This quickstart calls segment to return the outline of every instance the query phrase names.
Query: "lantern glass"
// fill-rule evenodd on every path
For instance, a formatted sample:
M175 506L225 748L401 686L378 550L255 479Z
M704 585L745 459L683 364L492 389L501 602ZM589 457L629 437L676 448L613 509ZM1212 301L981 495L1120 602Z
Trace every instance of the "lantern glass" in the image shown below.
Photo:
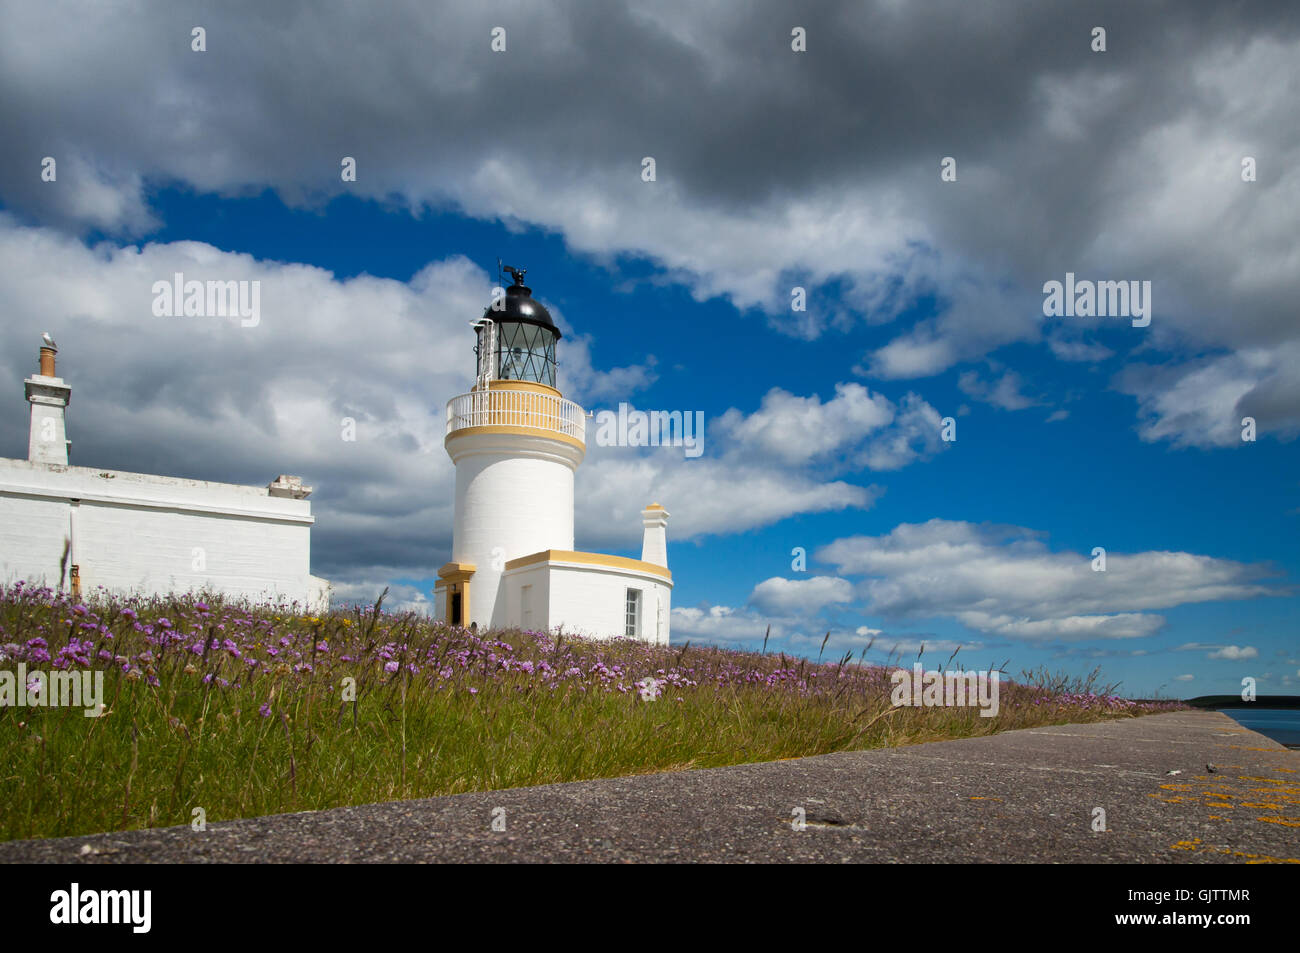
M554 332L540 326L528 323L503 321L497 327L497 371L499 379L537 382L553 388L556 384L556 337Z

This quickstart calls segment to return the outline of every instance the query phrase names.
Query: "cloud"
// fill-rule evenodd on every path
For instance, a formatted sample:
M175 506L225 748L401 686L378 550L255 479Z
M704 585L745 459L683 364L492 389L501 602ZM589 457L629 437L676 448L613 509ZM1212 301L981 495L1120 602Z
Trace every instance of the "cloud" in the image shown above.
M373 606L385 589L389 592L384 598L383 609L389 612L401 613L412 612L423 615L432 614L433 607L429 592L413 585L393 584L376 578L367 580L355 579L351 582L331 583L331 600L334 605L350 605Z
M411 210L449 209L516 228L534 225L562 236L569 249L606 264L627 256L644 258L699 299L722 298L795 336L810 337L868 323L889 339L863 356L862 369L883 380L928 376L1011 343L1042 339L1041 282L1065 273L1154 280L1159 311L1149 335L1126 334L1187 355L1209 348L1268 349L1300 338L1292 311L1300 286L1295 257L1300 151L1290 120L1299 91L1300 19L1286 4L1214 8L1214 30L1202 28L1211 4L1191 1L1172 10L1109 1L1096 11L1116 36L1144 37L1142 57L1097 56L1080 40L1093 20L1004 0L990 0L976 13L961 0L915 7L831 1L803 13L809 52L792 54L785 4L755 0L743 16L683 0L656 6L589 0L555 10L506 4L441 5L395 0L379 11L338 5L314 10L307 28L299 4L231 3L205 11L209 51L191 51L187 9L127 9L88 17L83 5L53 1L14 8L0 43L0 80L11 93L0 106L2 192L6 206L39 223L139 237L155 226L148 198L157 183L228 197L272 191L294 206L318 208L343 193ZM1100 360L1099 345L1054 343L1063 360ZM1292 389L1257 395L1278 414L1295 410ZM57 183L41 182L36 158L48 152L61 162ZM808 312L790 312L790 289L796 282L811 292ZM508 23L507 51L489 51L490 29ZM955 152L958 181L940 182L939 160ZM1240 181L1243 154L1259 159L1258 182ZM341 182L340 159L357 157L357 181ZM656 181L640 179L645 155L656 159Z
M1048 338L1048 344L1052 354L1060 360L1068 362L1084 362L1093 363L1101 361L1113 356L1114 352L1110 349L1102 345L1068 338L1061 335L1055 335Z
M777 387L766 392L759 409L747 417L733 407L718 419L717 428L739 449L749 456L791 465L831 460L840 468L837 458L844 460L844 469L894 470L914 461L931 457L945 447L940 439L941 414L918 396L910 392L897 404L857 383L840 383L835 386L835 397L823 403L817 395L797 396Z
M921 654L927 664L936 663L935 655L946 657L959 650L968 651L984 649L984 643L979 641L943 639L935 637L898 637L882 634L877 640L874 648L883 653L903 657Z
M659 377L655 369L658 363L655 355L648 355L643 363L600 371L592 365L590 352L595 338L589 333L573 334L558 308L551 308L551 313L564 334L563 343L563 382L566 395L582 404L612 400L618 401L630 399L656 382Z
M675 641L693 640L699 642L722 643L761 643L769 625L776 642L782 642L790 636L792 622L784 619L770 619L744 607L711 606L706 608L696 607L674 607L671 611L671 629Z
M1150 611L1191 603L1254 598L1286 592L1255 581L1271 572L1267 567L1181 552L1110 553L1105 572L1093 572L1089 555L1048 550L1041 534L1025 528L934 519L922 524L901 524L885 535L844 537L818 549L817 560L834 568L839 576L863 577L857 588L867 610L892 618L951 617L978 632L1028 641L1143 638L1164 625L1163 617Z
M1139 436L1147 442L1168 441L1175 447L1231 447L1243 445L1243 417L1254 417L1258 435L1270 434L1288 442L1300 434L1300 340L1265 349L1250 348L1174 366L1132 365L1116 377L1116 388L1137 398L1139 407Z
M670 511L669 539L680 541L711 534L725 534L767 526L798 514L870 508L885 490L877 486L862 486L838 480L824 481L814 474L734 460L726 454L687 459L680 448L601 447L589 441L587 457L576 476L577 521L576 532L580 546L604 545L633 546L641 539L640 510L649 502L659 502Z
M1241 647L1234 645L1227 645L1210 653L1207 657L1211 659L1236 660L1252 659L1258 657L1258 650L1252 646Z
M804 463L816 458L829 456L890 423L894 417L894 405L880 395L873 395L860 384L837 384L835 398L823 404L818 396L800 397L774 387L764 396L760 409L745 418L735 408L729 411L717 422L732 440L785 463Z
M1057 645L1052 652L1052 658L1076 658L1081 657L1090 659L1109 658L1139 658L1152 654L1146 649L1123 649L1111 647L1103 648L1092 646L1073 644L1071 645Z
M1008 637L1032 640L1042 640L1055 638L1076 640L1138 638L1151 635L1164 625L1164 619L1158 615L1139 613L1118 613L1110 615L1071 616L1037 620L1013 619L981 612L969 612L964 616L967 622L987 631L991 630Z
M941 418L937 410L911 391L895 402L856 383L840 383L831 400L793 394L778 387L766 392L757 410L747 414L734 407L713 419L705 418L703 452L698 458L687 458L681 447L639 447L601 446L589 440L587 458L577 475L580 538L588 543L627 546L639 539L637 513L648 501L660 501L671 513L670 535L677 540L763 527L798 514L872 508L885 489L848 481L849 474L895 470L931 457L946 448L940 438Z
M1174 676L1174 681L1188 682L1194 680L1195 676L1192 674L1185 674L1181 675Z
M1019 374L1013 371L1005 371L995 382L983 380L976 371L966 371L959 375L958 386L962 392L975 399L1001 409L1015 411L1039 405L1040 402L1021 393L1023 383Z
M869 645L873 647L870 656L879 659L895 655L914 656L924 647L927 656L942 654L946 657L959 648L968 651L984 648L979 641L958 641L923 635L895 636L866 625L848 629L816 615L823 607L843 605L845 593L835 586L827 586L823 597L804 604L785 598L787 591L766 585L769 579L754 589L776 596L760 605L753 596L746 606L673 607L671 624L674 640L737 645L760 646L766 634L768 652L782 651L813 657L839 656L847 652L859 653Z
M916 394L908 392L899 403L893 425L862 447L850 458L854 465L876 471L896 470L915 461L931 458L948 445L939 438L942 418L938 411Z
M815 576L807 579L795 580L778 577L770 578L756 585L749 599L750 604L761 611L775 615L812 614L829 605L848 603L853 599L853 585L847 580L829 576Z
M1189 642L1179 646L1173 651L1203 651L1207 653L1205 658L1219 660L1238 660L1258 657L1258 652L1256 648L1251 646L1241 647L1234 645L1227 645L1193 642Z

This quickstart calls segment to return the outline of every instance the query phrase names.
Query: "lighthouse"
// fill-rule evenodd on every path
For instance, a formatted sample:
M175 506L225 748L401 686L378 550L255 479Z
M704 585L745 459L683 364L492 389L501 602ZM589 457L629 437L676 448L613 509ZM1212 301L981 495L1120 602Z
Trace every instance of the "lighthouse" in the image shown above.
M439 569L434 601L436 616L452 625L539 630L558 629L595 637L623 636L667 645L672 578L667 566L666 509L657 502L641 511L644 532L642 560L574 550L574 477L586 454L586 414L581 406L565 398L558 387L557 352L562 335L547 310L524 283L525 270L506 267L513 280L474 323L475 382L471 390L447 402L445 447L455 468L454 521L451 560Z

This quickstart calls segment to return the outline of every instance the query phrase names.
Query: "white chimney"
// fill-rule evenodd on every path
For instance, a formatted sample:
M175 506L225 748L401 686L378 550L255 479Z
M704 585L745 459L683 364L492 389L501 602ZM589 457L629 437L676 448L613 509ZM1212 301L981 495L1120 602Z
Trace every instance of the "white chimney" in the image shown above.
M55 361L58 347L47 332L40 350L40 372L24 381L26 398L31 405L29 437L29 461L62 466L68 466L68 441L66 436L65 411L70 399L70 386L56 376Z
M652 503L642 511L644 531L642 557L642 561L668 568L666 545L666 524L670 515L659 503Z

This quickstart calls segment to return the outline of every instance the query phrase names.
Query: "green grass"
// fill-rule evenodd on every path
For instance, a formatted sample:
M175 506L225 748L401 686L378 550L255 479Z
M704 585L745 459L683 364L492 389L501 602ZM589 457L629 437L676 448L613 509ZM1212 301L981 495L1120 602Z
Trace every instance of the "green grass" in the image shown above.
M574 780L727 765L988 734L1012 728L1131 716L1171 706L1135 705L1079 685L1002 684L999 716L981 719L978 708L892 708L887 668L846 658L830 664L709 648L648 646L623 640L596 642L513 631L478 635L415 617L360 610L317 618L255 608L176 600L77 606L44 590L0 590L0 668L49 668L56 663L105 671L106 715L89 719L80 708L0 707L0 828L5 839L56 836L189 823L199 807L208 821ZM648 675L665 681L660 697L644 701L635 683ZM345 678L355 679L355 698L345 699Z

